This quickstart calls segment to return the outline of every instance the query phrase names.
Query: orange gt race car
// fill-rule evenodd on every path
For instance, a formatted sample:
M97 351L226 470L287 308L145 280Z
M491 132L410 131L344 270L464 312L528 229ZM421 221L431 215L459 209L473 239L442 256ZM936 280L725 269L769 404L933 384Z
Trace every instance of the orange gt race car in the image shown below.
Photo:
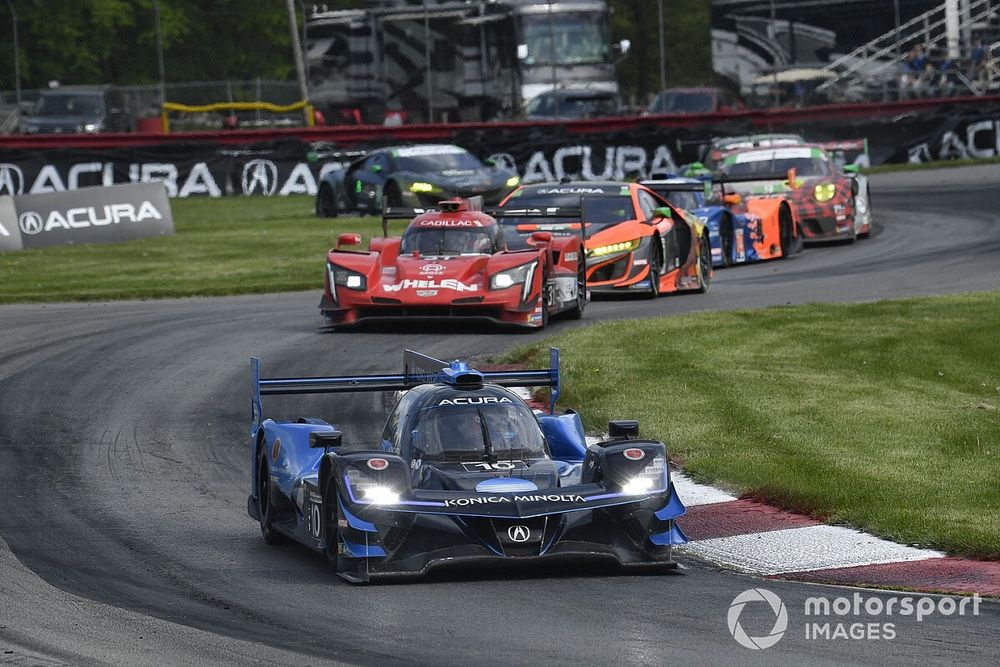
M501 219L505 210L518 217L516 223L504 227L526 237L536 232L549 232L555 235L578 235L583 229L586 258L586 285L592 293L640 293L652 297L665 293L684 291L707 292L713 274L709 233L706 225L695 216L670 204L646 186L636 183L610 182L567 182L522 185L504 199L495 215ZM539 217L533 220L529 214L533 210L539 211Z

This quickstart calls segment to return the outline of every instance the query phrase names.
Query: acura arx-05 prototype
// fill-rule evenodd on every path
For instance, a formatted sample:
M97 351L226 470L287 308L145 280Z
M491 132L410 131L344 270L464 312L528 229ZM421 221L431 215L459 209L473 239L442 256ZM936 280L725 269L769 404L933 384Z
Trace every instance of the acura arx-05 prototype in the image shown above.
M422 318L451 317L475 318L534 328L546 326L550 316L562 315L571 319L581 318L587 301L583 241L581 235L558 237L542 232L522 238L516 235L506 238L495 218L477 209L481 202L458 199L440 202L438 210L387 208L383 218L413 218L402 237L379 237L371 239L368 251L351 249L362 241L358 234L341 234L337 248L328 251L321 311L332 326L348 326L365 319L418 317Z
M519 187L504 200L494 215L522 235L528 235L541 231L557 236L582 234L585 239L587 288L593 293L635 293L655 297L662 293L684 291L707 291L713 274L709 233L705 224L694 215L669 203L649 188L637 182L571 182L532 184ZM537 211L535 219L529 214Z
M611 421L607 440L588 445L577 413L536 415L509 387L550 386L553 406L559 391L558 350L552 349L548 370L480 372L459 361L448 363L406 350L403 373L382 375L261 379L257 359L252 359L251 491L247 506L268 544L292 539L326 555L338 574L352 582L365 582L382 577L420 575L437 566L454 563L539 562L601 557L628 567L673 568L672 548L688 541L674 521L686 511L672 484L664 443L638 438L638 421ZM380 440L350 442L336 425L316 416L283 422L264 417L261 400L264 395L352 392L393 391L403 395L389 414Z

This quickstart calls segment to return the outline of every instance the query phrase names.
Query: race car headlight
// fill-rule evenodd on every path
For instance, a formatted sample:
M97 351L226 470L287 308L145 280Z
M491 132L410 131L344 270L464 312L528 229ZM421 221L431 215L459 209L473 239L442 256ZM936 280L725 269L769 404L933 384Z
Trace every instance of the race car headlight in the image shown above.
M429 193L433 192L439 189L432 184L425 182L415 182L410 185L410 191L416 193Z
M504 289L523 283L522 300L526 299L530 289L534 272L537 266L537 260L520 266L502 271L492 275L490 281L490 288L495 290Z
M640 243L640 239L633 239L633 240L594 247L586 251L589 257L598 257L618 253L630 252L636 249Z
M517 186L520 182L519 176L515 175L507 179L506 183L506 187L513 187Z
M366 277L359 273L332 264L328 264L328 271L331 275L331 286L342 286L353 290L364 291L366 288Z
M826 202L832 199L836 194L836 185L832 183L827 183L823 184L819 184L814 187L814 198L819 202Z
M662 455L657 455L639 474L624 482L622 486L622 492L627 495L642 495L648 493L661 491L666 488L666 461Z
M364 502L377 505L391 505L399 503L400 495L397 491L390 487L370 479L366 479L360 471L351 468L347 473L347 480L350 487L349 491L351 496Z

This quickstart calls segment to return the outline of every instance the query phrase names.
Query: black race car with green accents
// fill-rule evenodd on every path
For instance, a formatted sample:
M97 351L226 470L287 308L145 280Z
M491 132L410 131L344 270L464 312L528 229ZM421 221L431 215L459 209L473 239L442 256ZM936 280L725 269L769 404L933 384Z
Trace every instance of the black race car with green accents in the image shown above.
M332 171L322 177L317 193L316 214L322 217L336 217L339 213L356 212L364 214L381 214L384 197L390 207L431 208L444 199L482 197L485 204L496 204L520 182L516 172L489 162L484 163L464 148L446 144L428 144L379 148L351 163L345 168Z

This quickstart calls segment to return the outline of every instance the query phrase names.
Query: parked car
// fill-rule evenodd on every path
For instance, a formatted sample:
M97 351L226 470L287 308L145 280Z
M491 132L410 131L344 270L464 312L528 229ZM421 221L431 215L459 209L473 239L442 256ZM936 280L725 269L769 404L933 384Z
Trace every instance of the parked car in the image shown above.
M659 92L646 110L648 114L708 113L733 110L742 108L742 103L737 95L726 89L715 87L700 87L698 88L670 88Z
M21 122L21 132L26 134L127 132L132 130L133 120L121 91L110 86L75 86L56 88L42 91L38 100Z
M610 91L583 89L562 89L542 93L530 100L525 107L528 120L544 120L596 118L620 115L622 111L622 103L618 94Z

